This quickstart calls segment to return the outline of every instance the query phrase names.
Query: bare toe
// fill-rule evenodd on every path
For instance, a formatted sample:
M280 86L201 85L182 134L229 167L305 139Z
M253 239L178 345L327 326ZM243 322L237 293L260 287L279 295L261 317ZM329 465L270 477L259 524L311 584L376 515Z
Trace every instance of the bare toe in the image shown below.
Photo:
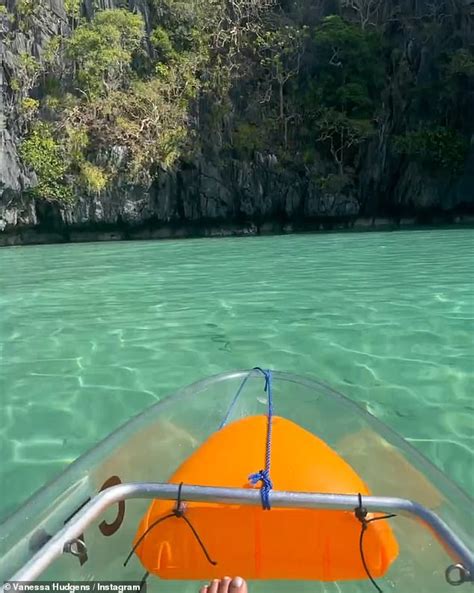
M199 593L208 593L208 587L207 585L202 587L201 587L199 591Z
M229 577L224 577L220 582L218 588L217 593L228 593L231 580L231 578Z
M240 577L235 577L230 583L229 590L228 588L229 593L247 593L247 585L245 581Z
M207 593L218 593L218 589L220 582L220 580L216 579L214 579L208 587L208 589Z

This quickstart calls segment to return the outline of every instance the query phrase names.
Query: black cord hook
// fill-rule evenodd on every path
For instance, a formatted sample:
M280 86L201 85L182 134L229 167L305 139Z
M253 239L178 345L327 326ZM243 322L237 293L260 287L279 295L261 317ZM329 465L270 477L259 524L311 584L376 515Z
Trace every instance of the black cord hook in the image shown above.
M158 519L152 523L140 537L131 550L124 563L124 566L126 566L133 554L151 530L164 521L170 518L175 517L179 519L182 518L190 528L194 536L201 548L208 562L213 565L217 565L216 561L212 560L201 538L189 520L185 515L186 506L181 499L183 483L179 484L175 508L172 512Z
M359 506L354 509L355 516L361 522L361 530L359 542L359 549L363 565L368 578L374 586L378 593L384 593L372 576L368 567L365 557L363 545L363 541L364 535L368 527L368 524L374 521L392 518L397 516L394 514L390 514L372 518L367 520L367 510L362 503L362 495L358 493Z

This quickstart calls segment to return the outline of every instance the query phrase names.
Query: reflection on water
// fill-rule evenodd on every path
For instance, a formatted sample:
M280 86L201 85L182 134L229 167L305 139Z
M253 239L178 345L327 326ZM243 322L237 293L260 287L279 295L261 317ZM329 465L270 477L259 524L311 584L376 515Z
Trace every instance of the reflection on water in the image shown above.
M316 377L353 398L410 441L467 491L473 489L473 408L470 390L474 376L474 302L472 280L472 230L270 237L258 238L4 248L0 254L2 269L1 292L2 402L0 483L8 483L0 502L0 516L14 509L49 478L131 416L181 386L216 372L259 365Z

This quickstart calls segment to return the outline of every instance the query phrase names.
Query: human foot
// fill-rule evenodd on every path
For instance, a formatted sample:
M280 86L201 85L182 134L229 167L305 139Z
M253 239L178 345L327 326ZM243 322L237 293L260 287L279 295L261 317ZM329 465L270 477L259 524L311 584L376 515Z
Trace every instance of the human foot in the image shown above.
M223 580L215 579L208 585L202 587L199 593L247 593L247 585L245 581L240 577L236 577L232 579L229 577L225 577Z

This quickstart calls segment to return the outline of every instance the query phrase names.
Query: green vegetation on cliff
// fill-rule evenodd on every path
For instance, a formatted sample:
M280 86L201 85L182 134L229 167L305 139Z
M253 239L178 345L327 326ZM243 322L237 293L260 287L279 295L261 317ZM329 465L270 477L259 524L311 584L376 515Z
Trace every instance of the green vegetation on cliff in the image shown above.
M416 160L435 173L439 169L443 173L447 171L455 174L461 172L464 165L468 144L467 140L453 129L444 127L437 127L408 132L403 136L395 138L395 143L400 153L407 155L411 158Z
M38 197L50 200L56 200L66 202L72 198L72 192L70 186L65 183L65 175L67 170L67 166L64 160L60 146L53 137L50 127L43 123L37 123L28 137L23 143L21 147L21 154L26 165L31 167L36 173L38 180L36 187L31 192L34 197Z
M117 2L115 9L97 11L87 19L81 0L64 0L68 24L62 36L52 37L40 56L20 55L18 71L10 81L11 92L19 101L18 120L22 138L20 152L25 166L36 173L37 183L32 195L49 200L69 201L80 192L99 193L118 180L148 185L163 171L200 156L252 160L258 154L271 157L282 167L300 171L314 180L324 193L340 193L356 186L363 153L382 128L391 127L389 149L396 158L411 160L428 172L453 176L463 169L468 147L468 132L459 113L467 85L474 75L474 57L452 31L447 36L444 22L435 8L413 22L389 8L391 3L355 1L335 3L258 0L147 0L147 18L127 8L128 2ZM399 47L396 28L411 27L414 40L437 52L434 69L424 81L417 80L409 49ZM14 16L17 30L34 30L35 23L47 9L45 1L18 0ZM405 104L403 119L396 120L389 107L396 97Z

